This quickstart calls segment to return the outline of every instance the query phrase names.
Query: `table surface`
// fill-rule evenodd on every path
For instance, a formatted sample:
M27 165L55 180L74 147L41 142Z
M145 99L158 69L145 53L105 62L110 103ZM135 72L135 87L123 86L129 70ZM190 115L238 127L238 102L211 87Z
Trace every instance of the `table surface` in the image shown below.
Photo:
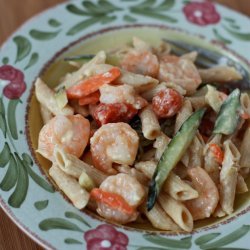
M63 0L36 0L38 1L30 0L14 0L8 1L4 0L0 0L0 44L13 32L25 21L32 16L54 5L65 1ZM8 250L12 249L19 250L39 250L43 249L25 235L4 213L0 207L0 218L1 222L0 233L0 249ZM250 16L250 7L249 0L217 0L214 2L218 2L247 15Z

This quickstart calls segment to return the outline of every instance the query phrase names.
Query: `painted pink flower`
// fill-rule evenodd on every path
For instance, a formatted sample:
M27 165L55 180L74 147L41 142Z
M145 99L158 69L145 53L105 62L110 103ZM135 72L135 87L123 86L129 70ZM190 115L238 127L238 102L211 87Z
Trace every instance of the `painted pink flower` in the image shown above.
M84 235L84 239L86 240L87 244L87 250L126 250L127 248L128 243L129 239L128 238L125 234L118 231L113 227L111 225L103 224L94 229L87 231Z
M191 22L198 25L203 26L211 24L215 24L219 22L221 17L220 18L220 14L216 11L215 6L212 2L208 1L200 2L195 1L189 3L184 6L183 11L187 19Z
M24 74L19 70L10 65L5 65L0 67L0 79L4 80L8 80L12 82L23 82L24 78Z
M19 99L26 89L26 85L24 81L24 74L19 70L10 65L5 65L0 67L0 79L5 80L10 82L4 87L3 92L4 96L10 99Z

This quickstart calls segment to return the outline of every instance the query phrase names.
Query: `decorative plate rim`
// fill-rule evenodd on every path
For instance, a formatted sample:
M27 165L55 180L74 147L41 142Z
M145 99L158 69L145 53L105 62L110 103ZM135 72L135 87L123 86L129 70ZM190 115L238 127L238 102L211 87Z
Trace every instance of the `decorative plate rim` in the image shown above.
M36 242L40 245L44 247L48 247L51 249L55 249L48 241L44 240L38 235L34 232L33 232L27 227L25 225L22 221L20 221L12 211L8 204L4 201L2 197L0 195L0 204L3 210L14 223L26 234ZM28 27L37 17L42 16L48 12L49 11L53 11L57 8L60 7L65 6L70 3L75 3L75 1L67 1L69 2L60 3L46 9L30 18L26 21L20 26L2 43L0 47L0 51L4 50L5 46L10 43L11 40L16 33L21 30L27 26ZM89 31L88 32L82 35L81 38L78 38L72 42L69 43L68 46L71 46L71 44L76 44L87 35L89 35L93 32ZM238 12L228 7L216 3L216 6L220 6L231 11L247 18L250 18L245 15ZM37 165L41 174L45 176L38 163ZM29 99L32 91L32 87L30 88L30 92L28 95L28 101ZM26 104L26 113L28 109L29 100ZM248 64L250 63L250 59L248 60L245 58ZM99 29L95 32L100 32L102 29L97 28ZM25 128L27 124L27 120L25 120ZM250 207L244 208L249 211ZM28 135L26 134L25 138L27 139ZM145 22L142 26L146 26ZM226 219L230 221L231 218ZM29 146L29 150L30 149L30 145L28 142ZM60 49L59 51L63 50L64 49ZM30 150L31 151L33 156L33 152ZM47 63L50 61L49 59ZM238 212L241 213L242 211ZM50 57L53 58L55 57Z

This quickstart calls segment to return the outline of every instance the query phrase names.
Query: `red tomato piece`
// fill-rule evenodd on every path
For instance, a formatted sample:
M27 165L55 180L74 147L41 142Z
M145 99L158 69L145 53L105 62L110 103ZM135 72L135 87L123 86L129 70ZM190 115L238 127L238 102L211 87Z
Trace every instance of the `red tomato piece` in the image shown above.
M176 91L172 89L169 88L167 89L159 91L153 98L152 101L152 106L153 110L157 115L158 117L162 118L166 118L174 116L181 108L183 103L183 97Z
M120 103L108 104L101 103L95 108L93 113L93 117L98 125L100 126L104 124L110 123L121 122L128 122L137 114L138 110L133 107L132 105L124 103Z

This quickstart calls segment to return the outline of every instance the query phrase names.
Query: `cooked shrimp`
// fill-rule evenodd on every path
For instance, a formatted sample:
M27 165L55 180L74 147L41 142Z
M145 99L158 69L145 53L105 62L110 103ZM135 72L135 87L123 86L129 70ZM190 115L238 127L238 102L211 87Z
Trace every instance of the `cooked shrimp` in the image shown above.
M142 203L145 196L145 192L143 186L138 182L136 178L124 173L122 173L109 177L103 181L100 187L101 190L111 194L115 194L123 198L124 202L126 202L131 209L131 212L125 210L120 207L115 208L104 203L106 202L99 201L97 202L98 206L97 212L104 217L111 220L122 223L122 224L127 223L136 219L138 215L136 208Z
M152 52L144 50L142 51L134 50L132 50L126 54L123 59L121 63L121 67L124 69L134 73L156 77L158 73L159 69L159 63L157 58Z
M101 92L100 101L102 103L110 104L117 103L125 103L130 104L136 109L141 109L147 105L147 101L136 93L134 88L132 86L125 84L116 86L108 85L110 84L106 84L101 87L100 88L100 94Z
M219 199L219 195L218 190L215 184L211 178L207 173L205 170L200 167L194 167L196 168L191 168L188 170L188 174L192 181L192 183L194 187L198 192L199 193L199 197L195 199L191 200L185 202L185 204L189 210L192 215L194 220L203 219L209 217L213 213L217 206Z
M192 94L200 84L201 82L201 78L197 69L193 63L189 60L171 55L164 55L164 57L162 57L160 61L160 65L158 77L160 81L172 82L182 87L186 90L188 94Z
M109 123L104 125L97 130L94 134L90 141L91 146L91 150L94 166L103 171L107 173L112 174L117 173L112 167L112 163L131 165L133 164L136 157L139 142L139 138L135 130L132 129L129 124L124 123L120 122L121 123Z
M74 155L80 158L89 140L90 128L89 121L80 115L70 115L66 116L58 115L53 118L46 124L44 125L39 134L38 145L38 152L46 158L52 161L53 159L53 153L55 145L58 145L63 148L66 152Z

